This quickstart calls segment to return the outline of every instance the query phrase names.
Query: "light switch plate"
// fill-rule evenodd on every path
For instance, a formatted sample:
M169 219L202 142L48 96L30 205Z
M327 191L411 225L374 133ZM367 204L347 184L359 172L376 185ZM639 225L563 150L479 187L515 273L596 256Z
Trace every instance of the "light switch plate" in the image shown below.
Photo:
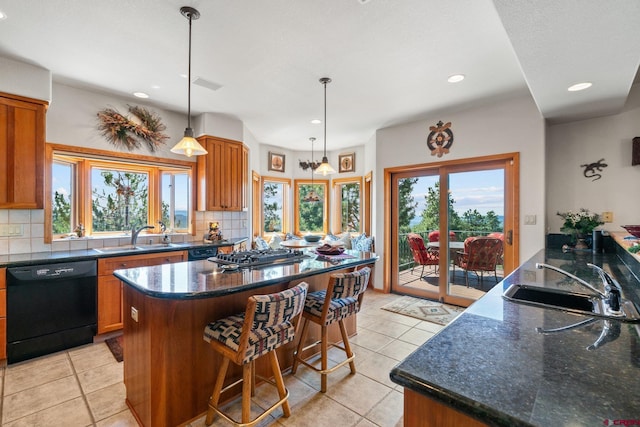
M131 310L131 318L136 322L138 322L138 310L134 307L132 305Z
M536 215L525 215L525 225L536 225L536 219L537 221Z

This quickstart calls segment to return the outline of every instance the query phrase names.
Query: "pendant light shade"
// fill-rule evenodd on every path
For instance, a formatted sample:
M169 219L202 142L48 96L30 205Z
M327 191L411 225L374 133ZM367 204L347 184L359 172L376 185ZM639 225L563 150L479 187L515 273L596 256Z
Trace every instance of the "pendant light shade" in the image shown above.
M316 174L319 174L324 176L336 173L335 169L332 168L328 161L326 153L326 103L326 88L327 84L331 82L331 79L327 77L324 77L319 80L324 87L324 149L322 161L319 167L315 171Z
M194 8L185 6L180 9L181 14L189 20L189 36L188 59L188 120L187 127L184 132L184 136L170 151L177 154L181 154L190 157L194 155L203 155L208 153L198 142L193 136L193 130L190 124L191 114L190 110L191 94L191 34L192 20L196 20L200 17L200 13Z

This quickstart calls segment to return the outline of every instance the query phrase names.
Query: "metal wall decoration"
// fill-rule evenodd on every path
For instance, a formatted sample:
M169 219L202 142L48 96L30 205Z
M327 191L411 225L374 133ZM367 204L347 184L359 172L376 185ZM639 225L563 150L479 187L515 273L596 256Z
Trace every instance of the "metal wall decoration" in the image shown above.
M601 179L602 175L598 172L602 172L604 168L608 166L607 164L603 163L605 159L603 158L596 162L581 165L579 166L584 168L583 175L587 178L593 178L592 181L596 180Z
M454 139L453 133L451 129L451 121L444 124L441 120L434 126L429 126L430 132L427 139L427 144L431 152L431 155L435 155L441 158L443 154L449 153L449 150L453 143Z
M97 128L109 142L118 147L125 147L130 151L139 148L144 142L152 153L162 144L169 138L166 134L162 133L166 128L157 114L142 107L128 105L128 112L137 119L135 121L123 115L113 108L107 108L98 112L98 124Z
M640 137L634 137L632 141L632 166L640 164Z

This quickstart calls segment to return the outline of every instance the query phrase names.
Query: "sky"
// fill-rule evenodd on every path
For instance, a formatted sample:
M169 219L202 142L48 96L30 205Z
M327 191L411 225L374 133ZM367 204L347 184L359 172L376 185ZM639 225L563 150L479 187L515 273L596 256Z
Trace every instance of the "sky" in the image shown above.
M497 170L478 171L455 173L449 175L450 188L454 204L454 210L460 214L470 209L475 209L483 215L492 210L499 216L504 216L504 172L501 168ZM440 176L427 176L419 178L413 189L412 196L419 204L415 215L419 218L425 207L425 196L429 187L434 187Z

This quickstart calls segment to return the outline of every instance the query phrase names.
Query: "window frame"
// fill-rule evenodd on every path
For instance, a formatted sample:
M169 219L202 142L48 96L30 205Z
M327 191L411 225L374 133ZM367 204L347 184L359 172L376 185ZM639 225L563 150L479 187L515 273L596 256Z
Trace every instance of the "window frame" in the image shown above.
M91 167L98 165L137 172L149 170L149 191L148 218L150 224L156 224L161 217L161 173L168 171L182 171L188 173L190 190L190 205L188 209L190 221L188 228L174 231L195 235L195 184L194 180L196 164L195 162L161 158L136 154L122 153L90 148L47 143L45 150L45 234L44 239L45 243L51 243L53 239L65 236L68 233L54 235L52 229L52 166L54 159L59 157L74 163L76 167L76 174L74 178L74 184L77 190L72 216L78 223L82 222L87 230L92 230L91 193ZM90 233L96 237L106 237L114 233Z
M342 186L346 184L358 184L360 189L359 192L359 211L358 216L359 226L358 230L353 230L349 232L359 234L363 232L364 228L363 219L364 218L363 211L363 204L364 200L363 195L363 181L362 177L358 176L357 177L339 178L332 180L332 192L333 204L336 208L332 211L333 215L333 219L332 223L333 229L333 234L339 234L345 232L342 228Z
M329 233L329 222L330 202L330 180L306 179L296 179L294 182L294 234L301 235L309 230L300 230L299 209L301 201L299 195L299 190L301 185L320 185L324 186L324 193L323 224L322 233L325 235Z

